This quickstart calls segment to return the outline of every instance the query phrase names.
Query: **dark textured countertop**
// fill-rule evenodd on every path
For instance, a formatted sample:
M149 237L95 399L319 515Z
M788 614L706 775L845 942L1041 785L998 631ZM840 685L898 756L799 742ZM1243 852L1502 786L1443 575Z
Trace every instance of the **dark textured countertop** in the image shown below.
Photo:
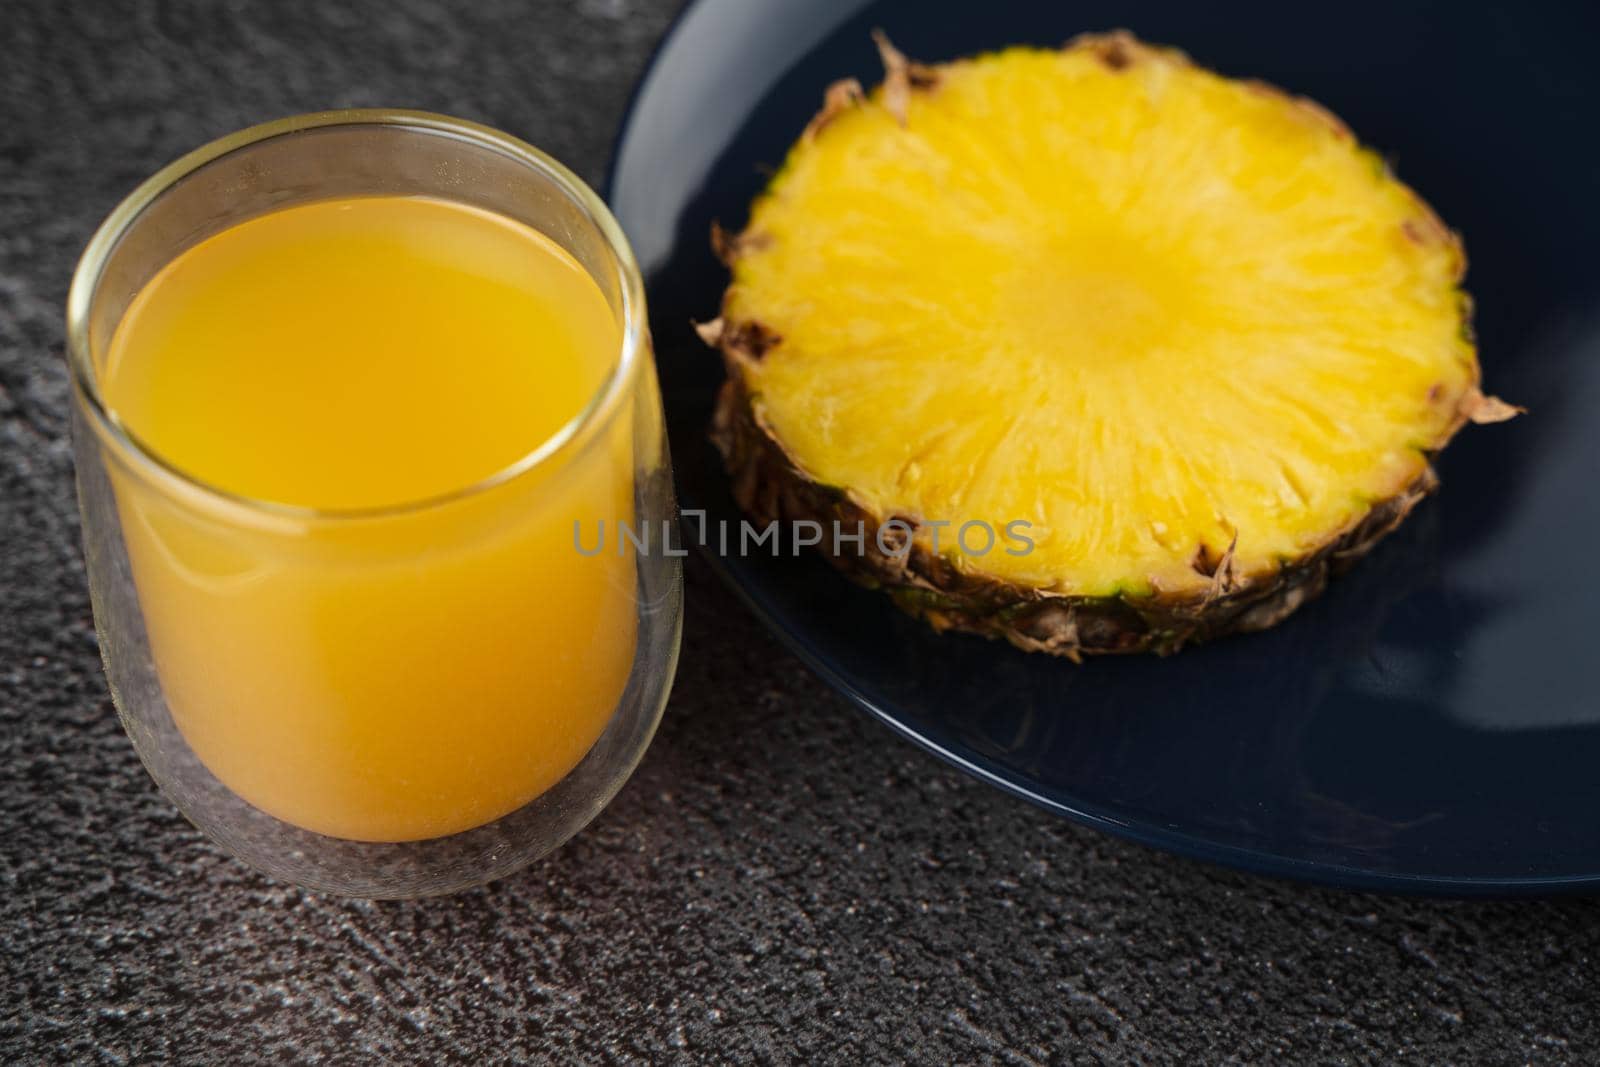
M965 778L855 712L776 645L698 563L690 561L683 663L662 730L632 783L591 827L549 860L484 890L418 903L367 903L321 898L266 881L213 848L157 793L118 726L100 671L79 549L67 437L62 308L72 264L95 225L136 182L178 154L228 130L287 113L346 105L408 105L473 117L535 141L596 182L632 83L671 16L672 0L347 4L37 2L0 10L0 575L0 1062L644 1061L835 1062L1263 1061L1594 1062L1597 1050L1600 902L1448 903L1350 895L1219 871L1083 831Z

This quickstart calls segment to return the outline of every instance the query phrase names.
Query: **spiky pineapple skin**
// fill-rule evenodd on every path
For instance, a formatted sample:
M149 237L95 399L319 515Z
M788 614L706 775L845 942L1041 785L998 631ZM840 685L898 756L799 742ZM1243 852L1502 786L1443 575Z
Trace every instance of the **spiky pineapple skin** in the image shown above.
M1344 572L1394 530L1440 485L1431 460L1467 422L1498 422L1522 410L1481 394L1476 363L1472 383L1452 423L1422 450L1429 461L1400 491L1371 503L1365 512L1310 550L1272 570L1237 574L1229 553L1214 562L1208 591L1082 596L1016 583L971 565L960 567L928 546L920 516L879 514L847 488L827 485L809 476L763 419L745 372L782 338L761 322L730 317L725 297L723 317L700 329L703 340L722 354L726 376L717 398L709 437L723 458L737 506L757 521L840 523L852 531L859 521L866 533L859 552L830 553L826 537L819 549L836 568L858 584L886 593L897 607L940 631L955 631L1004 640L1022 650L1080 660L1083 655L1146 653L1165 655L1231 634L1256 632L1276 625L1324 591L1330 578ZM1124 31L1076 37L1066 48L1087 50L1112 70L1120 70L1154 55L1189 63L1180 53L1146 45ZM923 92L937 84L937 69L911 64L880 39L890 80L885 92ZM834 84L804 136L811 137L838 112L865 99L860 85L851 80ZM1340 119L1317 105L1262 82L1250 82L1252 90L1277 97L1328 124L1339 137L1355 141ZM1429 238L1452 247L1458 288L1467 266L1460 239L1417 197ZM712 248L729 269L763 238L755 233L730 235L713 226ZM901 548L890 554L879 549L878 532L893 519L914 531ZM1460 330L1470 338L1472 301L1460 292Z
M839 523L853 533L859 521L866 535L859 553L823 551L826 559L856 583L887 593L899 608L939 631L955 631L1002 639L1021 649L1077 659L1082 655L1151 652L1163 655L1229 634L1260 631L1276 624L1322 592L1330 576L1341 573L1400 525L1412 509L1439 486L1431 464L1404 491L1374 505L1357 524L1331 538L1323 547L1271 574L1242 576L1219 571L1211 596L1073 596L1017 584L977 571L959 569L916 534L922 524L915 516L877 515L846 490L809 479L760 419L739 374L732 367L717 399L710 436L729 472L735 503L756 521ZM896 518L914 530L908 544L887 554L879 548L879 529Z

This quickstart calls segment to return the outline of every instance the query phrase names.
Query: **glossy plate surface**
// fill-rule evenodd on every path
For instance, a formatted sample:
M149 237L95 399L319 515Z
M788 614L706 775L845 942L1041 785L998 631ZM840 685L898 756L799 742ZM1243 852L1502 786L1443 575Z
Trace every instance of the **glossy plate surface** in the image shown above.
M1465 430L1439 464L1445 488L1325 596L1270 633L1227 640L1171 658L1099 658L1080 667L967 636L938 637L812 557L712 556L715 565L798 655L865 710L966 770L1068 817L1151 845L1253 870L1350 886L1465 895L1600 889L1600 719L1595 652L1600 543L1600 101L1600 8L1556 2L1394 5L1366 0L1310 8L1286 3L947 3L840 0L700 0L682 15L641 84L617 144L608 194L646 273L683 507L707 511L713 544L719 521L738 522L720 463L703 435L721 365L696 339L689 320L714 318L725 277L706 240L713 217L733 228L836 77L881 77L867 31L881 25L912 58L935 61L1016 42L1056 44L1081 31L1125 27L1229 74L1263 78L1327 104L1466 237L1486 386L1533 412L1510 425Z

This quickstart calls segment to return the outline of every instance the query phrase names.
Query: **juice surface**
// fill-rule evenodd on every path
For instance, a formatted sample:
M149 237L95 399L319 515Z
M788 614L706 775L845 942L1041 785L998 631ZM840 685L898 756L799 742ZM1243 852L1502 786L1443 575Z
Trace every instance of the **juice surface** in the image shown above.
M239 495L308 507L350 509L416 501L471 485L522 457L585 406L616 359L620 328L596 283L567 252L525 225L473 208L425 198L374 197L319 202L270 213L217 234L175 259L135 298L113 340L101 383L107 403L150 448L190 475Z
M561 779L587 752L610 719L631 668L636 620L634 559L611 551L585 558L573 549L573 523L631 518L632 444L626 414L582 451L462 500L379 515L257 527L176 502L130 473L112 469L120 516L161 687L184 739L218 779L256 806L307 829L343 838L396 841L440 836L483 824L522 806ZM181 254L139 293L116 332L100 372L108 408L149 449L191 477L241 496L320 509L380 508L424 501L473 486L529 453L587 405L617 361L621 327L594 280L564 251L534 230L479 210L423 198L376 197L322 202L276 211L218 234Z

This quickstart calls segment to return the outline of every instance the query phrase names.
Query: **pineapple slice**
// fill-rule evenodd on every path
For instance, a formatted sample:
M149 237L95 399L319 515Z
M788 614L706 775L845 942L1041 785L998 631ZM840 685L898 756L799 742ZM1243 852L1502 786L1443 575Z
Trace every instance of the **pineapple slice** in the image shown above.
M1020 647L1076 657L1080 652L1173 651L1191 641L1273 625L1322 588L1330 569L1365 552L1436 485L1429 461L1465 421L1498 421L1516 410L1481 393L1458 238L1329 112L1260 83L1229 80L1122 33L1080 38L1059 51L1018 48L934 68L911 64L880 37L887 81L868 97L854 81L837 83L737 236L712 235L732 274L719 319L701 329L728 369L713 431L743 508L757 517L866 523L865 552L847 542L835 562L936 626L1004 637Z

